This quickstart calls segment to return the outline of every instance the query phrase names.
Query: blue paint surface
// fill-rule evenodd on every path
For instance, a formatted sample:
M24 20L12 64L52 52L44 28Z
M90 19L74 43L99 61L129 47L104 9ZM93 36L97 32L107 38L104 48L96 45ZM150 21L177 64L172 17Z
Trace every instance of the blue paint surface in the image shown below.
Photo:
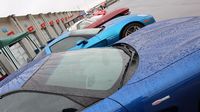
M100 111L107 112L155 112L169 107L173 105L177 106L181 112L198 112L197 107L198 100L200 93L200 89L198 89L200 85L200 29L200 17L185 17L187 18L173 19L155 23L144 28L130 35L126 38L117 42L117 43L125 43L135 48L139 56L139 63L138 67L136 71L126 85L112 95L105 99L89 107L84 110L86 112L96 112ZM18 71L13 75L9 76L6 80L0 83L1 87L8 83L12 79L24 73L26 69L22 69L22 72ZM166 96L170 96L171 97L157 106L153 106L152 103L157 100ZM33 65L40 62L34 62L25 68L33 67L29 70L35 70ZM3 91L7 90L6 86Z
M139 63L138 67L136 71L126 85L124 86L118 91L109 97L111 99L117 102L125 108L130 112L154 112L174 106L178 107L179 111L184 112L198 112L198 104L197 104L200 93L199 87L200 85L199 79L200 81L200 17L187 17L185 18L173 19L155 23L144 28L130 35L126 38L116 43L125 43L130 45L135 48L139 55ZM157 106L153 106L152 103L157 100L166 96L170 96L170 98ZM90 107L92 108L97 108L98 104ZM113 112L111 111L104 111L107 112Z

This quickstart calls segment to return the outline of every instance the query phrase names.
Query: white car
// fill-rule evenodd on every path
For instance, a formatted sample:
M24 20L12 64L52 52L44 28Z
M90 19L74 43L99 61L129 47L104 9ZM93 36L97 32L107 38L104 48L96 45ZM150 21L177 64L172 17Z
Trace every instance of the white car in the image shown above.
M82 29L96 21L102 17L102 15L98 15L100 16L94 16L90 18L84 19L77 22L68 29L69 31L73 30Z

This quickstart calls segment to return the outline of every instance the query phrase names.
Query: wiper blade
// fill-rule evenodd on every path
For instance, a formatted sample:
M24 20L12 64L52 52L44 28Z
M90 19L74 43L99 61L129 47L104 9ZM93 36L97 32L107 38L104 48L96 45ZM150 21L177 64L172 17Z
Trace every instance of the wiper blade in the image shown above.
M129 68L131 65L135 60L133 60L137 57L135 57L136 55L134 54L136 54L135 50L131 49L128 45L124 44L119 44L112 46L123 50L124 52L125 53L131 58L129 59L127 64L125 66L124 72L121 80L120 85L123 86L125 78L126 78L128 70L129 70Z

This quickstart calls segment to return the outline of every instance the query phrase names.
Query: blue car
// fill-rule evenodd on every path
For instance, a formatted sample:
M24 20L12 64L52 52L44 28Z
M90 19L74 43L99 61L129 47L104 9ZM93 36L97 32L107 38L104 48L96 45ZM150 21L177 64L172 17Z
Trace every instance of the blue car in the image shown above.
M66 52L54 53L41 59L37 59L21 69L10 75L0 83L0 93L1 91L0 108L1 112L75 112L79 111L88 112L199 112L200 99L200 72L200 17L185 17L187 18L172 19L156 23L148 26L130 35L126 38L119 41L110 47L100 48L95 48L71 51Z
M69 50L75 50L84 48L101 47L108 46L125 37L135 31L147 25L151 24L155 22L155 20L152 16L148 15L129 15L125 16L119 17L110 21L105 24L100 28L89 29L77 30L72 31L68 32L65 32L60 36L50 43L45 47L44 51L41 52L38 57L41 55L46 55L57 52L61 52Z

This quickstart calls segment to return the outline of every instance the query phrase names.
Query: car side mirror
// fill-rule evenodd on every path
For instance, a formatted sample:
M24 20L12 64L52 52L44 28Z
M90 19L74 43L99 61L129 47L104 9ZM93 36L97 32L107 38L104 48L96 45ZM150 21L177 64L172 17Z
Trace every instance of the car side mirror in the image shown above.
M88 43L88 41L86 40L81 40L77 42L76 45L80 45L83 44L84 45Z

